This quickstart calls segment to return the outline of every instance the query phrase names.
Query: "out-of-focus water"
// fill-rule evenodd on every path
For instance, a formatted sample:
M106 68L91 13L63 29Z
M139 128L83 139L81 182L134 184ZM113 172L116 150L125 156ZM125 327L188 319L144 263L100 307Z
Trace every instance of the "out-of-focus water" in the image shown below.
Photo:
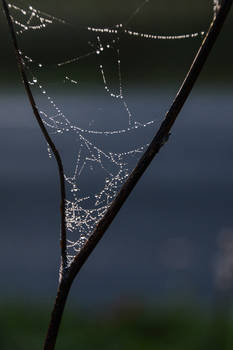
M80 274L72 289L72 299L85 306L123 300L130 298L141 299L149 303L164 299L175 299L210 300L214 292L214 275L216 259L221 232L226 229L233 230L233 113L232 91L226 90L220 92L211 90L193 93L181 114L174 128L170 139L146 173ZM1 252L0 257L1 297L33 299L40 298L47 300L54 296L57 283L59 259L59 203L58 178L55 162L48 157L46 145L32 117L32 113L24 95L14 94L10 96L2 94L0 98L1 113L0 122L0 184ZM149 119L158 118L158 123L168 107L169 96L165 91L155 96L151 91L143 98L136 93L130 98L135 110L139 114L147 113ZM93 105L93 98L85 94L79 102L79 115L89 105ZM63 103L72 109L73 97L64 97ZM70 157L70 153L63 144L65 157ZM101 108L109 108L100 101Z

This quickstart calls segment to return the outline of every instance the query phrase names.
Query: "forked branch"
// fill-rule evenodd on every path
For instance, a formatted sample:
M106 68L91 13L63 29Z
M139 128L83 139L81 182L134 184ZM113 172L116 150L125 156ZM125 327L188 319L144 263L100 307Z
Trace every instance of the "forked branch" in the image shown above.
M175 99L165 117L165 118L151 143L124 185L101 221L99 222L94 231L78 255L74 259L68 271L66 278L63 282L66 287L65 290L70 288L74 279L112 222L122 206L147 168L158 153L169 137L171 129L187 99L199 75L202 70L222 28L228 14L231 8L233 0L223 0L216 17L214 18L197 54L177 94ZM53 350L55 346L58 329L56 327L58 323L56 318L59 308L64 307L65 301L63 297L60 305L55 304L45 344L44 350Z
M208 31L186 77L162 123L159 129L151 143L124 185L101 221L99 222L94 231L80 252L75 258L65 274L62 275L47 335L44 346L44 350L54 350L61 320L67 297L73 281L83 265L96 246L128 197L143 174L153 159L168 139L170 134L171 129L188 97L207 59L220 32L232 5L233 0L223 0L220 6L217 14L210 26ZM62 219L62 254L63 262L66 264L65 203L65 191L63 167L60 156L46 130L41 119L34 100L25 71L23 61L18 46L15 32L6 1L2 0L12 37L19 67L23 80L26 91L36 118L40 126L42 132L53 152L58 164L61 185L62 203L61 207Z

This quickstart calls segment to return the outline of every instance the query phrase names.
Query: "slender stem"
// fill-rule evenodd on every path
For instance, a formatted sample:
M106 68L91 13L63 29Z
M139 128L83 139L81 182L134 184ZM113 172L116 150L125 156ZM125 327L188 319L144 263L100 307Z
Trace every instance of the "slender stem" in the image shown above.
M25 69L25 65L22 56L21 52L19 48L14 27L12 20L6 0L2 0L4 11L6 16L10 31L15 51L15 54L26 92L31 106L35 117L38 123L42 133L45 139L52 151L56 160L58 167L60 182L60 186L61 200L60 204L61 224L61 239L60 237L61 255L62 260L61 263L61 273L64 274L67 267L67 257L66 234L66 229L65 206L65 201L66 195L65 186L64 171L62 161L60 155L48 133L41 118L40 114L36 105L36 103L31 90Z
M78 255L74 259L67 272L66 278L70 286L83 265L98 243L110 225L124 203L143 174L153 159L169 138L171 128L175 122L193 87L220 32L232 5L233 0L224 0L216 17L211 24L208 32L196 56L186 77L173 102L153 140L124 185L122 187L119 193L106 213L103 219L99 222L94 231ZM56 312L53 311L51 322L48 329L48 335L45 344L44 350L54 350L56 339L53 337L56 337L58 333L59 323L55 323L53 318L56 317ZM60 306L55 304L54 310L60 307L64 308L63 302Z
M223 0L217 15L211 24L210 28L176 97L159 129L151 143L124 185L101 221L99 222L90 238L80 252L74 259L66 274L62 275L48 330L47 336L43 350L54 350L61 320L68 294L73 281L79 271L100 240L139 180L153 159L169 138L170 131L190 93L201 71L212 48L219 34L232 5L233 0ZM5 0L2 0L4 9L10 29L15 49L16 56L27 94L35 116L45 138L52 150L57 161L59 171L61 187L61 210L62 224L61 243L63 270L66 265L67 258L66 251L66 236L65 213L65 188L63 167L60 156L48 134L41 119L29 85L24 66L24 63L19 50L13 24L10 16L8 7Z
M170 135L170 131L188 97L216 41L232 5L233 0L223 0L216 17L214 18L197 54L186 77L177 94L175 99L165 117L165 118L151 143L124 185L122 187L120 191L103 218L96 227L93 233L88 240L85 245L79 253L74 259L69 269L69 278L73 279L77 274L108 228L141 177L156 155L167 141Z
M65 278L63 278L59 286L56 298L51 316L51 320L49 326L49 330L48 330L44 345L44 350L54 350L56 343L57 337L59 330L66 302L69 292L73 280L68 280Z

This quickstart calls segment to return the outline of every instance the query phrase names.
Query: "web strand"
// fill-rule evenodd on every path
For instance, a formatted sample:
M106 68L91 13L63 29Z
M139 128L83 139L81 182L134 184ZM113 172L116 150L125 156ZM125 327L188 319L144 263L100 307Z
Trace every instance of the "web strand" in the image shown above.
M200 38L204 35L204 31L178 35L160 35L142 32L128 28L133 19L143 13L144 8L150 4L150 0L144 0L128 17L125 24L117 24L111 27L97 26L85 26L84 31L93 37L88 43L89 50L54 64L53 66L59 73L65 71L61 79L62 84L67 84L75 89L79 89L83 85L79 76L73 76L71 68L89 60L95 65L101 87L105 97L121 110L121 127L98 128L91 125L81 126L78 117L73 120L68 112L56 100L41 78L40 73L52 68L43 62L38 62L22 49L21 53L25 66L30 77L30 85L38 91L42 102L39 108L41 117L45 126L53 137L64 138L68 137L75 140L75 153L73 166L65 172L65 180L69 194L66 201L66 225L69 232L68 242L68 261L72 262L73 257L80 251L92 233L97 224L101 220L122 186L127 179L137 159L145 150L148 144L148 139L137 141L137 135L143 135L156 126L156 119L138 120L128 100L122 69L122 55L120 44L122 37L137 41L144 40L180 40ZM40 32L58 26L71 26L68 22L28 5L23 0L9 4L12 18L18 36L23 37L26 32ZM109 150L109 146L105 146L105 140L111 138L118 145L122 137L126 137L131 140L135 134L134 143L127 142L128 149L120 150ZM101 176L101 180L94 192L82 189L82 181L89 175L94 177L96 184ZM105 55L112 57L111 75L105 62ZM213 15L217 14L219 1L213 0ZM113 83L112 72L115 72L115 79L117 83ZM47 146L49 157L52 157L51 149Z

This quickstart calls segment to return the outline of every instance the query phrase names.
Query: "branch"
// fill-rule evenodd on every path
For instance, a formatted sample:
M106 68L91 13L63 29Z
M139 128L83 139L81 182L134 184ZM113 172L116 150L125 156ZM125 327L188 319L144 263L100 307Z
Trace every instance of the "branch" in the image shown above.
M167 141L169 137L171 129L177 118L193 87L221 30L232 5L233 0L223 0L216 17L211 24L208 32L176 97L159 129L151 143L115 199L103 218L97 225L94 231L80 252L74 259L72 263L64 274L64 270L67 266L66 239L65 206L65 187L63 166L60 156L45 127L39 113L33 96L30 87L25 70L23 59L20 53L13 24L6 1L2 0L4 9L10 30L15 50L17 60L27 94L36 119L46 140L51 148L57 162L59 171L61 192L61 236L62 268L63 274L60 282L57 296L51 318L46 340L45 341L44 350L54 350L57 336L67 297L71 286L74 279L89 256L100 240L141 177L153 159Z
M78 255L74 259L67 272L67 274L63 280L65 291L60 304L57 298L53 310L50 324L48 330L47 337L45 341L44 350L54 350L64 307L68 293L74 279L110 225L124 203L147 168L153 159L167 141L170 135L170 131L189 95L216 41L232 5L233 0L224 0L206 35L186 77L160 127L153 140L124 185L101 221L99 222L94 231Z
M13 23L10 14L8 6L5 0L2 0L3 6L4 11L6 16L13 44L15 50L15 54L18 65L19 70L21 74L24 86L31 106L35 117L43 135L45 139L52 151L57 163L59 173L60 183L61 202L60 203L61 225L61 236L60 240L61 252L61 267L60 271L63 275L67 267L67 254L66 231L65 204L65 200L66 196L65 186L64 171L62 161L60 155L48 133L46 129L42 120L30 87L26 72L24 63L21 52L19 48Z
M165 118L151 143L124 185L122 187L120 191L103 218L97 225L94 231L82 249L74 259L69 269L69 272L67 278L73 280L108 228L141 177L154 158L159 152L163 145L167 142L170 135L170 131L186 101L189 96L194 85L199 75L202 70L222 28L228 14L231 8L233 0L223 0L216 17L214 18L197 54L186 77L177 94L175 99L165 117Z

